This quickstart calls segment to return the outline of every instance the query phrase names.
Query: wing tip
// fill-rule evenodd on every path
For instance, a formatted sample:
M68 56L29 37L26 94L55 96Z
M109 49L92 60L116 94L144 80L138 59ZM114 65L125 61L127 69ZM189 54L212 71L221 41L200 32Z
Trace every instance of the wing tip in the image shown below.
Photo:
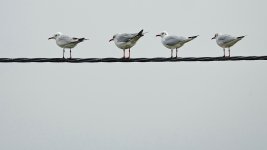
M239 36L241 37L237 37L237 39L241 39L240 40L244 38L246 36Z
M187 37L190 39L194 39L198 37L200 35L196 35L196 36Z
M143 36L144 35L143 32L145 30L142 29L138 34L138 36Z

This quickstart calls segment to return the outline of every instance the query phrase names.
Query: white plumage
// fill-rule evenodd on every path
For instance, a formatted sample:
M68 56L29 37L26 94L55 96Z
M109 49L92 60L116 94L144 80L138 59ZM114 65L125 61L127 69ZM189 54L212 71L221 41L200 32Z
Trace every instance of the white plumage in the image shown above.
M216 39L216 43L221 47L222 47L224 52L224 56L222 57L225 57L225 48L228 48L229 53L228 57L232 56L231 55L230 52L232 51L229 49L239 41L245 37L246 36L235 37L230 35L224 34L222 34L216 33L214 37L211 39Z
M128 33L118 34L114 35L112 39L111 38L110 42L113 41L114 41L115 45L119 48L123 50L123 58L125 58L125 50L128 49L129 49L129 55L128 59L129 57L130 59L131 49L137 42L142 36L144 36L143 30L142 30L138 33Z
M169 34L165 31L164 31L159 34L155 36L158 36L162 38L161 41L164 46L169 49L171 49L171 58L173 58L173 50L176 49L176 59L178 56L178 49L184 45L186 43L190 41L191 41L197 37L199 36L186 37L188 38L180 36L168 35Z
M77 44L84 41L84 40L88 40L84 38L80 38L70 37L66 35L63 35L63 34L59 32L57 33L53 36L48 39L51 40L49 39L54 39L56 40L56 44L60 47L63 48L63 58L66 58L64 57L65 49L70 49L70 58L72 58L71 53L71 49L75 47L76 47Z

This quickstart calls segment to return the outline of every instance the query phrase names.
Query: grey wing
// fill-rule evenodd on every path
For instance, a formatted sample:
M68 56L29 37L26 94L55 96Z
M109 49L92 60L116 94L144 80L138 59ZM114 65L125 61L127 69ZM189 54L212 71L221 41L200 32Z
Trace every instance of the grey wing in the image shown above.
M164 43L169 46L173 46L179 43L184 41L186 38L182 37L174 36L169 36L165 38Z
M230 35L223 35L218 38L218 42L225 44L233 41L236 40L236 37L234 37Z
M137 34L138 33L134 34L128 34L124 33L126 34L122 34L117 37L117 41L120 42L128 42L134 38Z
M68 36L64 35L61 35L58 39L58 43L61 45L65 45L73 43L78 42L78 39L76 38L72 38Z

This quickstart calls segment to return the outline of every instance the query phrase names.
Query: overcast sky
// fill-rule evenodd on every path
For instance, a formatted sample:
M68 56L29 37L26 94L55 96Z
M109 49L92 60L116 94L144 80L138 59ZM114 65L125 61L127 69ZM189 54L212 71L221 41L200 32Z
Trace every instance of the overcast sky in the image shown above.
M74 150L179 150L238 150L267 149L267 124L266 65L266 61L242 61L240 62L220 62L130 63L66 64L54 64L50 63L38 64L0 64L0 149L7 150ZM73 51L73 58L108 57L122 57L122 51L108 41L116 33L137 32L143 29L149 32L137 44L132 50L132 57L169 57L171 51L162 46L160 39L154 36L162 31L167 31L171 34L185 36L200 35L198 38L182 47L179 53L180 57L222 56L224 51L211 39L217 32L230 34L236 36L249 35L232 48L232 56L266 55L267 2L263 0L246 1L229 0L219 1L215 0L159 1L145 1L139 0L131 1L119 0L105 1L101 0L95 1L60 1L12 0L8 1L0 0L0 38L1 44L0 57L62 57L62 51L53 40L47 41L48 37L59 31L70 36L85 37L91 39L80 44Z

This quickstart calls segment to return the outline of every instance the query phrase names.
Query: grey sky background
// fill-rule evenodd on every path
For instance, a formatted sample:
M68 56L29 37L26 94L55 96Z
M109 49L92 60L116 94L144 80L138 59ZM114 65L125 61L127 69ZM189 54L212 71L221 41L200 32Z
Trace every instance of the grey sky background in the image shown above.
M160 150L164 149L209 150L237 150L266 149L267 138L266 95L266 61L253 62L243 61L242 62L182 63L159 63L71 64L0 64L0 84L0 149L11 150L21 149L26 150L36 149L43 150L73 149L86 150ZM142 29L150 33L142 38L132 50L132 57L170 57L170 51L161 45L160 39L154 36L165 29L171 34L186 36L201 35L196 39L182 47L179 53L181 57L223 56L222 49L217 46L215 42L210 40L216 32L226 33L234 35L249 35L232 48L232 56L266 55L266 39L265 35L267 23L266 1L240 1L234 0L214 1L208 0L198 1L194 0L182 1L124 1L120 0L104 1L100 0L96 1L51 1L16 0L6 1L1 0L0 5L1 26L0 30L1 50L1 57L62 57L62 49L56 46L55 41L47 41L48 37L59 31L68 35L90 37L90 41L79 44L73 51L73 57L122 57L122 52L112 43L107 42L114 34L120 32L137 32Z

